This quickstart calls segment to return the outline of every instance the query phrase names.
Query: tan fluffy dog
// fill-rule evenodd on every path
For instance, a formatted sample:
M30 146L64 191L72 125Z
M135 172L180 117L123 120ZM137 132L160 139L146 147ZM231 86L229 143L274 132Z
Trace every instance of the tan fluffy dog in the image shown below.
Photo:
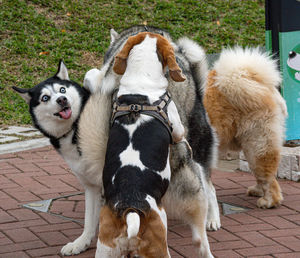
M214 65L208 76L204 96L204 105L207 111L212 125L216 130L219 137L220 144L219 150L243 150L250 167L256 178L258 184L248 188L247 194L260 197L257 202L258 207L265 208L277 207L283 199L280 187L276 179L277 170L280 159L280 152L284 136L284 122L287 115L286 105L278 90L281 82L281 77L275 61L257 49L244 49L237 47L236 48L222 51L219 59Z

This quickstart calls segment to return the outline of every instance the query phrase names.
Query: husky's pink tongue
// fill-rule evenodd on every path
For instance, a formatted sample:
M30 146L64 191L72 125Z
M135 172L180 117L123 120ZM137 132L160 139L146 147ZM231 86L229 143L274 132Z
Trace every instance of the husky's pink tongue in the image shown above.
M70 118L72 114L72 110L69 108L67 109L66 109L62 111L59 112L60 116L64 119L69 119Z

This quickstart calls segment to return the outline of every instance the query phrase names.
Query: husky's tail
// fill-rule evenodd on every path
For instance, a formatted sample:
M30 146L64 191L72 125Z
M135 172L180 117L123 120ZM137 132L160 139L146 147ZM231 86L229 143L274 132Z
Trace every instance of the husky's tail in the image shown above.
M263 53L259 48L248 48L244 49L240 47L234 47L236 48L223 50L220 55L219 59L216 61L212 70L208 76L206 87L216 87L226 98L230 103L244 112L248 112L254 110L270 108L270 101L280 106L282 113L286 114L286 106L278 91L281 81L281 76L276 63L267 53Z
M139 231L140 225L140 218L138 214L139 213L133 212L129 212L126 216L127 230L127 235L129 240L132 237L138 236L137 235Z
M197 89L200 90L204 87L206 79L208 72L208 64L206 59L206 55L204 49L196 43L196 42L185 37L182 37L184 38L180 38L177 42L177 45L181 51L185 56L187 58L191 65L191 69L193 76L195 80Z

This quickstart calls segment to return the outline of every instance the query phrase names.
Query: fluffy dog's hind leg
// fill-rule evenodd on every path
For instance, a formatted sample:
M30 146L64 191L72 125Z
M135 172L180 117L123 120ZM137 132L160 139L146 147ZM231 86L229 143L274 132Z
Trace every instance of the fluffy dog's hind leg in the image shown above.
M251 162L255 162L250 166L255 176L257 181L257 185L249 187L247 193L249 195L262 197L257 200L257 206L261 208L269 208L276 207L280 205L283 199L280 187L276 179L276 175L280 158L280 154L278 150L272 150L274 151L269 151L263 155L259 157L254 157L256 158Z
M71 255L78 254L86 250L90 245L92 240L95 235L97 228L99 217L101 202L100 187L86 187L85 196L85 213L84 230L82 234L75 240L65 245L61 250L61 255Z

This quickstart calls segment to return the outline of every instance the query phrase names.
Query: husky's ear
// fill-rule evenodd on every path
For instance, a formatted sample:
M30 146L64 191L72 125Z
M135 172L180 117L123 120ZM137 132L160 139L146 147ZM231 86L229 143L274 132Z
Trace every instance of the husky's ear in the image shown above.
M13 86L12 88L25 100L28 105L31 99L31 97L29 93L29 89L18 88L18 87Z
M119 34L113 29L111 29L110 32L111 41L110 44L112 44L119 36Z
M59 62L57 74L56 72L55 76L62 80L70 80L69 77L67 68L64 63L63 60L60 60Z
M163 59L163 66L167 65L169 69L169 73L172 79L177 82L181 82L185 80L186 78L182 73L182 72L176 61L174 50L171 44L167 39L162 36L157 34L156 36L157 38L157 48Z
M127 65L127 60L129 53L134 46L142 42L148 33L149 32L142 32L134 36L129 37L127 41L120 52L119 52L115 58L115 60L113 68L114 72L120 75L123 75L125 72Z

